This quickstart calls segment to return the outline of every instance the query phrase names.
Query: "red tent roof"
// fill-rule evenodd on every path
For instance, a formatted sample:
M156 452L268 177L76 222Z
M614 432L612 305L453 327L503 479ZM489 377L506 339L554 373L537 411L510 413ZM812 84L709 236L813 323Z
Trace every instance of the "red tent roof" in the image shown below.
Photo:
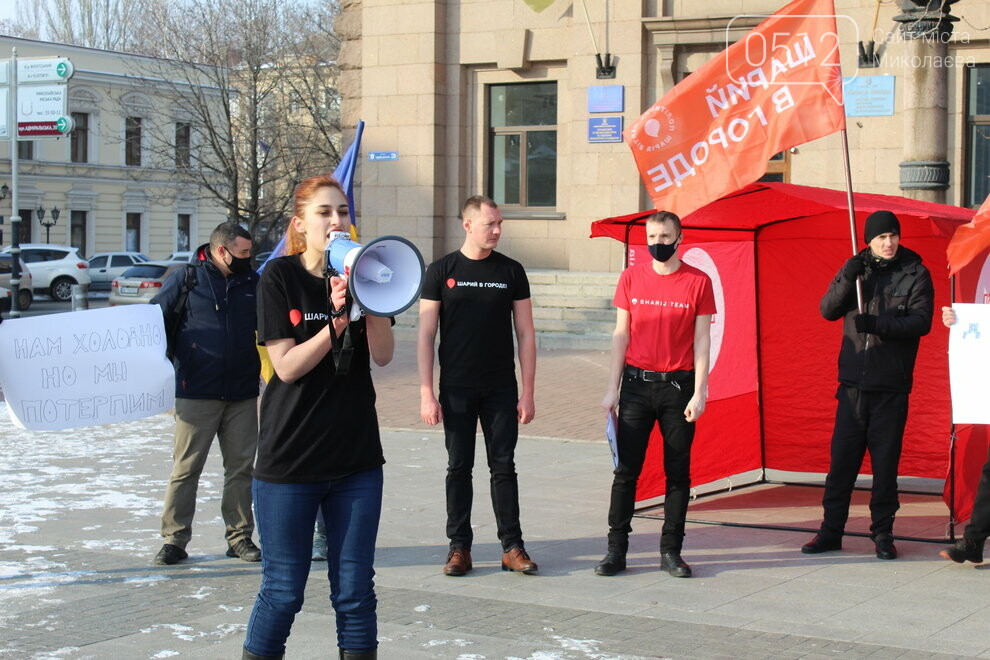
M847 196L844 191L792 184L759 182L751 184L732 194L710 203L682 219L685 230L700 230L711 240L710 232L754 232L767 225L790 220L828 214L840 214L848 218ZM910 216L931 221L931 235L950 237L958 224L972 220L975 210L909 199L903 197L866 193L854 193L854 204L857 220L861 223L865 216L877 210L890 210L900 217ZM645 245L644 219L655 211L649 210L592 222L591 237L607 236L620 241Z

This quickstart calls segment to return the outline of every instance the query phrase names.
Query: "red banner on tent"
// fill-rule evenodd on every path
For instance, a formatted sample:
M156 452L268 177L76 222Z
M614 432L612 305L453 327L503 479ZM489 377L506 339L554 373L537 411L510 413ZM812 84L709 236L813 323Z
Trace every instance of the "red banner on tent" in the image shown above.
M947 256L950 277L955 274L964 267L974 258L990 246L990 197L988 197L978 210L972 221L957 228L947 247Z
M627 129L624 136L633 153L638 168L656 208L674 212L681 217L760 178L765 172L769 158L781 151L845 128L838 38L832 0L794 0L673 88Z

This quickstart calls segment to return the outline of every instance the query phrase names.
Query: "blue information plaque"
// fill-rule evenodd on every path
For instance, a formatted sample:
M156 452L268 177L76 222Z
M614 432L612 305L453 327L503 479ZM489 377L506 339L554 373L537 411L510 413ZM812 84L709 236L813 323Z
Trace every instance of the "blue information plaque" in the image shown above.
M612 117L596 117L588 119L588 143L595 143L622 142L623 117L619 116Z
M843 94L846 117L894 116L895 102L894 94L895 88L895 75L877 75L875 76L861 76L843 79Z
M392 151L388 152L368 152L368 161L393 161L398 160L399 155L398 152Z
M588 88L588 113L624 112L624 85L606 85L604 86L593 86Z

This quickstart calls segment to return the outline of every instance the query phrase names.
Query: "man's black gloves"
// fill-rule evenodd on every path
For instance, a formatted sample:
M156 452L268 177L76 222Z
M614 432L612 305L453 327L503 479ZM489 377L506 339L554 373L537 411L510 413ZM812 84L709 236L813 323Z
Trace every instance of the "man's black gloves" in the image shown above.
M876 334L875 332L877 324L877 316L872 314L859 314L854 317L855 328L858 333L865 333Z
M855 280L856 278L865 274L866 268L865 262L859 256L855 256L848 259L843 268L843 273L846 278L851 281Z

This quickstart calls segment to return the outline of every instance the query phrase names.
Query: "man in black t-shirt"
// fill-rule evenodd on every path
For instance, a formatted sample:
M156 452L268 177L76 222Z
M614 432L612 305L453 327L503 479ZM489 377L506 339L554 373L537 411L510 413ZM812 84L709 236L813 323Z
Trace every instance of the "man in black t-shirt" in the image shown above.
M427 268L422 294L417 351L421 398L421 419L431 426L443 421L448 459L446 482L447 526L450 548L443 573L458 577L470 571L473 535L470 520L473 497L472 472L474 463L477 425L480 417L491 476L490 487L499 538L503 547L502 570L534 573L538 568L525 551L519 519L518 488L514 459L519 423L528 424L535 415L534 393L536 350L529 282L521 264L495 251L501 234L502 219L496 204L488 197L474 196L466 201L460 213L466 236L461 249L437 260ZM433 387L434 344L438 328L440 332L439 361L440 366L439 401ZM516 336L522 381L521 396L517 388L513 350L513 329Z

